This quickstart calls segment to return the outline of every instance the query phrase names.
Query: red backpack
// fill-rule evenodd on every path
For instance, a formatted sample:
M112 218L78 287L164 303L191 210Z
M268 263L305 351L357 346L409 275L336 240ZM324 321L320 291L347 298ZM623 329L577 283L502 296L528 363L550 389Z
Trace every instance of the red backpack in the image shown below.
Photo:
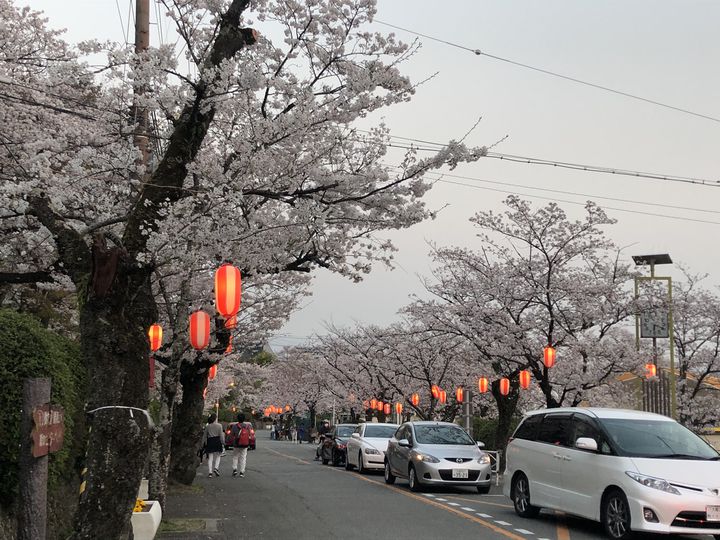
M245 423L235 423L226 431L225 446L240 447L242 448L250 446L250 427Z

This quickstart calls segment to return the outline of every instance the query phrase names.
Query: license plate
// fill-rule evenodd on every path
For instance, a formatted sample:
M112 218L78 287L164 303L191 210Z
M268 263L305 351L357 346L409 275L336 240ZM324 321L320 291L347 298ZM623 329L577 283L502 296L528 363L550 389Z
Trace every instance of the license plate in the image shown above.
M716 505L712 506L706 506L707 521L720 521L720 505Z
M452 472L452 478L463 479L467 479L468 477L468 470L466 469L453 469Z

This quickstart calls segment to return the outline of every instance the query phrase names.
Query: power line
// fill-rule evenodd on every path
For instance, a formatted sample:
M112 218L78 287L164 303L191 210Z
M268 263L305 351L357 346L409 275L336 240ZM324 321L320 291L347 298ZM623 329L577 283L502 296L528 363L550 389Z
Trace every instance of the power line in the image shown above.
M502 57L484 52L480 49L475 49L415 31L376 19L373 20L375 22L422 37L470 52L478 56L483 56L520 67L528 69L572 82L626 97L661 107L705 119L720 123L720 118L715 117L665 103L633 94L576 78Z

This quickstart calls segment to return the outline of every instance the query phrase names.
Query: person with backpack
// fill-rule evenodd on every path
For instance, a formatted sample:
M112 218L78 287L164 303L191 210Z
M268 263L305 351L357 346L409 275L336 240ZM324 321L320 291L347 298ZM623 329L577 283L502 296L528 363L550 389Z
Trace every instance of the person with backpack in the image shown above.
M208 457L208 477L220 476L219 469L221 454L223 451L222 437L223 431L222 425L217 421L217 417L213 412L208 419L208 423L205 427L202 440L202 445Z
M244 477L246 467L247 453L250 442L250 435L253 428L250 423L245 421L245 415L240 412L237 416L238 422L232 425L226 439L226 445L233 447L233 477L237 476Z

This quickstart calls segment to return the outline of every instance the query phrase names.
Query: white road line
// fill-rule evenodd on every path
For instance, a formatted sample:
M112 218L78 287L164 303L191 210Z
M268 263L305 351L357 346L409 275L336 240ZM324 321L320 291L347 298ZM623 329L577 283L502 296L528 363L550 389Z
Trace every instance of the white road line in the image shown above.
M493 516L483 513L477 513L476 515L487 519L488 518L492 518Z
M461 509L466 511L473 512L474 512L474 509L473 508L465 507L461 507Z
M544 538L540 538L537 540L550 540L552 539Z
M448 499L440 498L436 498L437 502L438 501L446 502L447 500Z
M531 531L530 531L523 529L516 529L514 530L524 535L532 535L535 534Z
M460 504L459 503L449 502L448 501L448 505L451 506L460 506Z
M510 523L503 521L499 520L495 520L495 524L496 523L500 525L507 526L511 526L511 523Z
M435 496L435 495L427 493L423 494L423 495L430 498L434 498Z

